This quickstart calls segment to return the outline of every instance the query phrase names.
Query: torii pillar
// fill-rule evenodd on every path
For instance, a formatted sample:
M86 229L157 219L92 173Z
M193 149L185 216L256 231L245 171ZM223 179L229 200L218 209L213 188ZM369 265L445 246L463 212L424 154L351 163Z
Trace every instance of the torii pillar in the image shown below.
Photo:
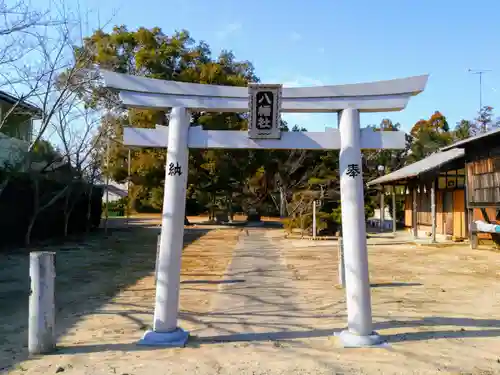
M381 338L373 331L369 274L366 232L366 225L364 201L364 186L362 174L361 138L360 133L360 114L357 110L349 108L339 113L339 128L341 136L341 145L339 158L342 229L343 248L348 250L344 252L346 302L348 319L348 329L339 334L344 346L364 346L375 345L381 342ZM353 166L360 166L358 174L353 170Z
M279 108L281 112L323 112L338 113L339 129L328 129L324 132L282 132L280 139L254 139L243 131L206 131L199 127L190 126L189 111L238 112L248 112L250 108L248 88L186 83L160 80L101 71L106 86L119 92L123 104L128 107L159 109L172 108L168 127L158 126L154 129L124 128L124 145L140 147L167 147L167 155L164 200L153 330L145 333L140 343L146 345L171 346L184 346L189 334L178 326L179 292L189 148L266 149L294 149L327 150L340 149L340 177L345 270L346 281L347 329L340 333L341 342L346 347L372 346L381 343L381 338L373 330L364 208L361 149L401 149L405 147L405 134L401 132L375 132L371 129L360 129L360 112L375 112L398 111L405 108L410 98L424 90L428 75L400 79L360 84L301 88L284 88Z

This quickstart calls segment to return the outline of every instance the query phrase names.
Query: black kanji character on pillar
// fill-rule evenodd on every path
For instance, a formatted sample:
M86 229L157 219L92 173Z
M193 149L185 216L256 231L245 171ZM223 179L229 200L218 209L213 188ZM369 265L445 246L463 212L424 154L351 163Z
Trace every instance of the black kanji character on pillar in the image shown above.
M168 173L170 176L179 175L179 176L183 174L182 173L181 167L177 161L176 164L172 163L169 164L169 171Z
M347 167L347 169L346 174L351 177L354 178L359 175L360 175L361 171L360 170L359 165L355 164L349 164Z

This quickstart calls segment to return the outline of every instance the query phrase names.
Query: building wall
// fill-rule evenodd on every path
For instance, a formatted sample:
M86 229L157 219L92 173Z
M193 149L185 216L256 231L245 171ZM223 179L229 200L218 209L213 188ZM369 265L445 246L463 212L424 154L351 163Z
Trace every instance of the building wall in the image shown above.
M489 150L490 153L496 153L496 155L492 155L488 157L484 156L478 156L473 160L468 162L466 166L467 170L467 180L469 196L469 207L481 207L500 205L500 147L498 147L493 150Z
M31 116L26 114L9 114L5 122L0 131L5 134L11 137L30 142L32 134L32 123ZM4 102L0 102L0 124L4 116L9 110L10 106Z
M443 195L441 191L437 191L436 198L436 229L437 233L441 234L445 234L445 227L444 223L445 219L445 215L443 212Z
M467 238L468 234L466 217L465 212L465 188L460 190L455 190L453 193L453 236L459 238Z
M496 220L498 210L500 210L500 147L498 143L498 133L495 140L491 139L486 144L482 143L481 144L466 150L468 160L466 164L467 176L468 206L473 211L472 220L486 221L481 211L481 206L486 211L488 218L492 223L500 223L500 220ZM492 240L492 235L487 233L478 233L478 238Z
M408 194L408 195L405 196L405 214L404 223L406 227L412 227L412 218L413 220L412 213L413 208L412 205L412 196Z
M29 146L29 143L18 139L9 137L3 134L0 134L0 170L7 167L18 166L21 162Z
M455 190L436 190L436 233L440 235L448 235L457 238L467 238L467 226L465 214L465 189L457 189ZM430 191L423 192L422 190L417 195L417 202L418 230L430 232L432 229L431 216L428 207L422 209L422 197L430 199ZM413 220L413 207L412 194L408 194L405 199L405 226L409 228L413 227L412 218ZM450 202L446 202L449 198Z

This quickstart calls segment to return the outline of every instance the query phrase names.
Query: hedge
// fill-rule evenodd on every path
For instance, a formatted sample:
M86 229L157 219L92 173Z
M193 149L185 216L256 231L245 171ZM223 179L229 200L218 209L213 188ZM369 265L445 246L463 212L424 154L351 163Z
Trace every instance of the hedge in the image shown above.
M25 243L25 237L35 206L35 199L36 183L26 174L16 174L15 177L11 175L6 186L0 195L0 226L2 235L0 241L0 246L11 245L21 245ZM101 218L103 189L83 183L75 183L69 191L69 202L74 205L68 221L68 234L80 233L99 227ZM38 214L31 235L31 240L42 240L60 237L64 235L64 211L66 204L67 195L63 194L59 199ZM38 197L42 200L39 205L42 206L66 186L50 179L40 179L38 183L39 189ZM87 223L88 199L90 191L92 191L90 223ZM6 181L7 176L3 172L0 176L0 184Z

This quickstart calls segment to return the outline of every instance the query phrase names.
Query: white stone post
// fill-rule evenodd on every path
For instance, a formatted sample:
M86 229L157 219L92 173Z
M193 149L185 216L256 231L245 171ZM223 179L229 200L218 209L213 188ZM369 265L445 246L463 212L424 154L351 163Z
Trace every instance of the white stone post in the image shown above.
M381 185L380 206L380 232L384 232L385 216L385 199L384 192L385 194L385 189L383 185Z
M397 227L396 212L396 188L393 184L392 189L392 227L394 236L396 236Z
M338 263L339 282L338 280L339 285L343 288L345 288L345 271L344 256L344 252L343 241L342 237L339 237L338 242Z
M51 252L30 252L30 270L29 270L31 289L29 300L29 318L28 341L28 350L30 354L43 354L52 352L56 347L55 324L55 253Z
M188 338L188 333L177 326L179 302L181 260L183 244L185 206L188 169L188 142L190 119L188 111L184 108L176 107L171 110L169 125L163 208L160 247L158 258L155 308L153 330L145 333L140 343L144 345L167 346L184 346Z
M342 221L342 237L343 241L346 288L346 298L348 321L348 329L339 334L344 347L354 347L375 345L381 342L380 338L372 329L372 318L366 232L361 152L360 147L360 119L359 110L349 108L342 111L339 115L339 125L341 140L340 161L340 178Z
M414 239L418 239L418 213L417 192L417 186L414 185L412 188L412 208L413 206L412 215L412 219L413 235Z
M316 221L316 209L317 207L316 200L313 200L313 212L312 233L313 231L312 235L314 240L316 239L317 232Z
M435 188L436 182L436 178L434 178L432 182L431 191L431 206L432 234L432 240L431 238L432 243L436 243L436 229L437 225L436 220L436 193Z

